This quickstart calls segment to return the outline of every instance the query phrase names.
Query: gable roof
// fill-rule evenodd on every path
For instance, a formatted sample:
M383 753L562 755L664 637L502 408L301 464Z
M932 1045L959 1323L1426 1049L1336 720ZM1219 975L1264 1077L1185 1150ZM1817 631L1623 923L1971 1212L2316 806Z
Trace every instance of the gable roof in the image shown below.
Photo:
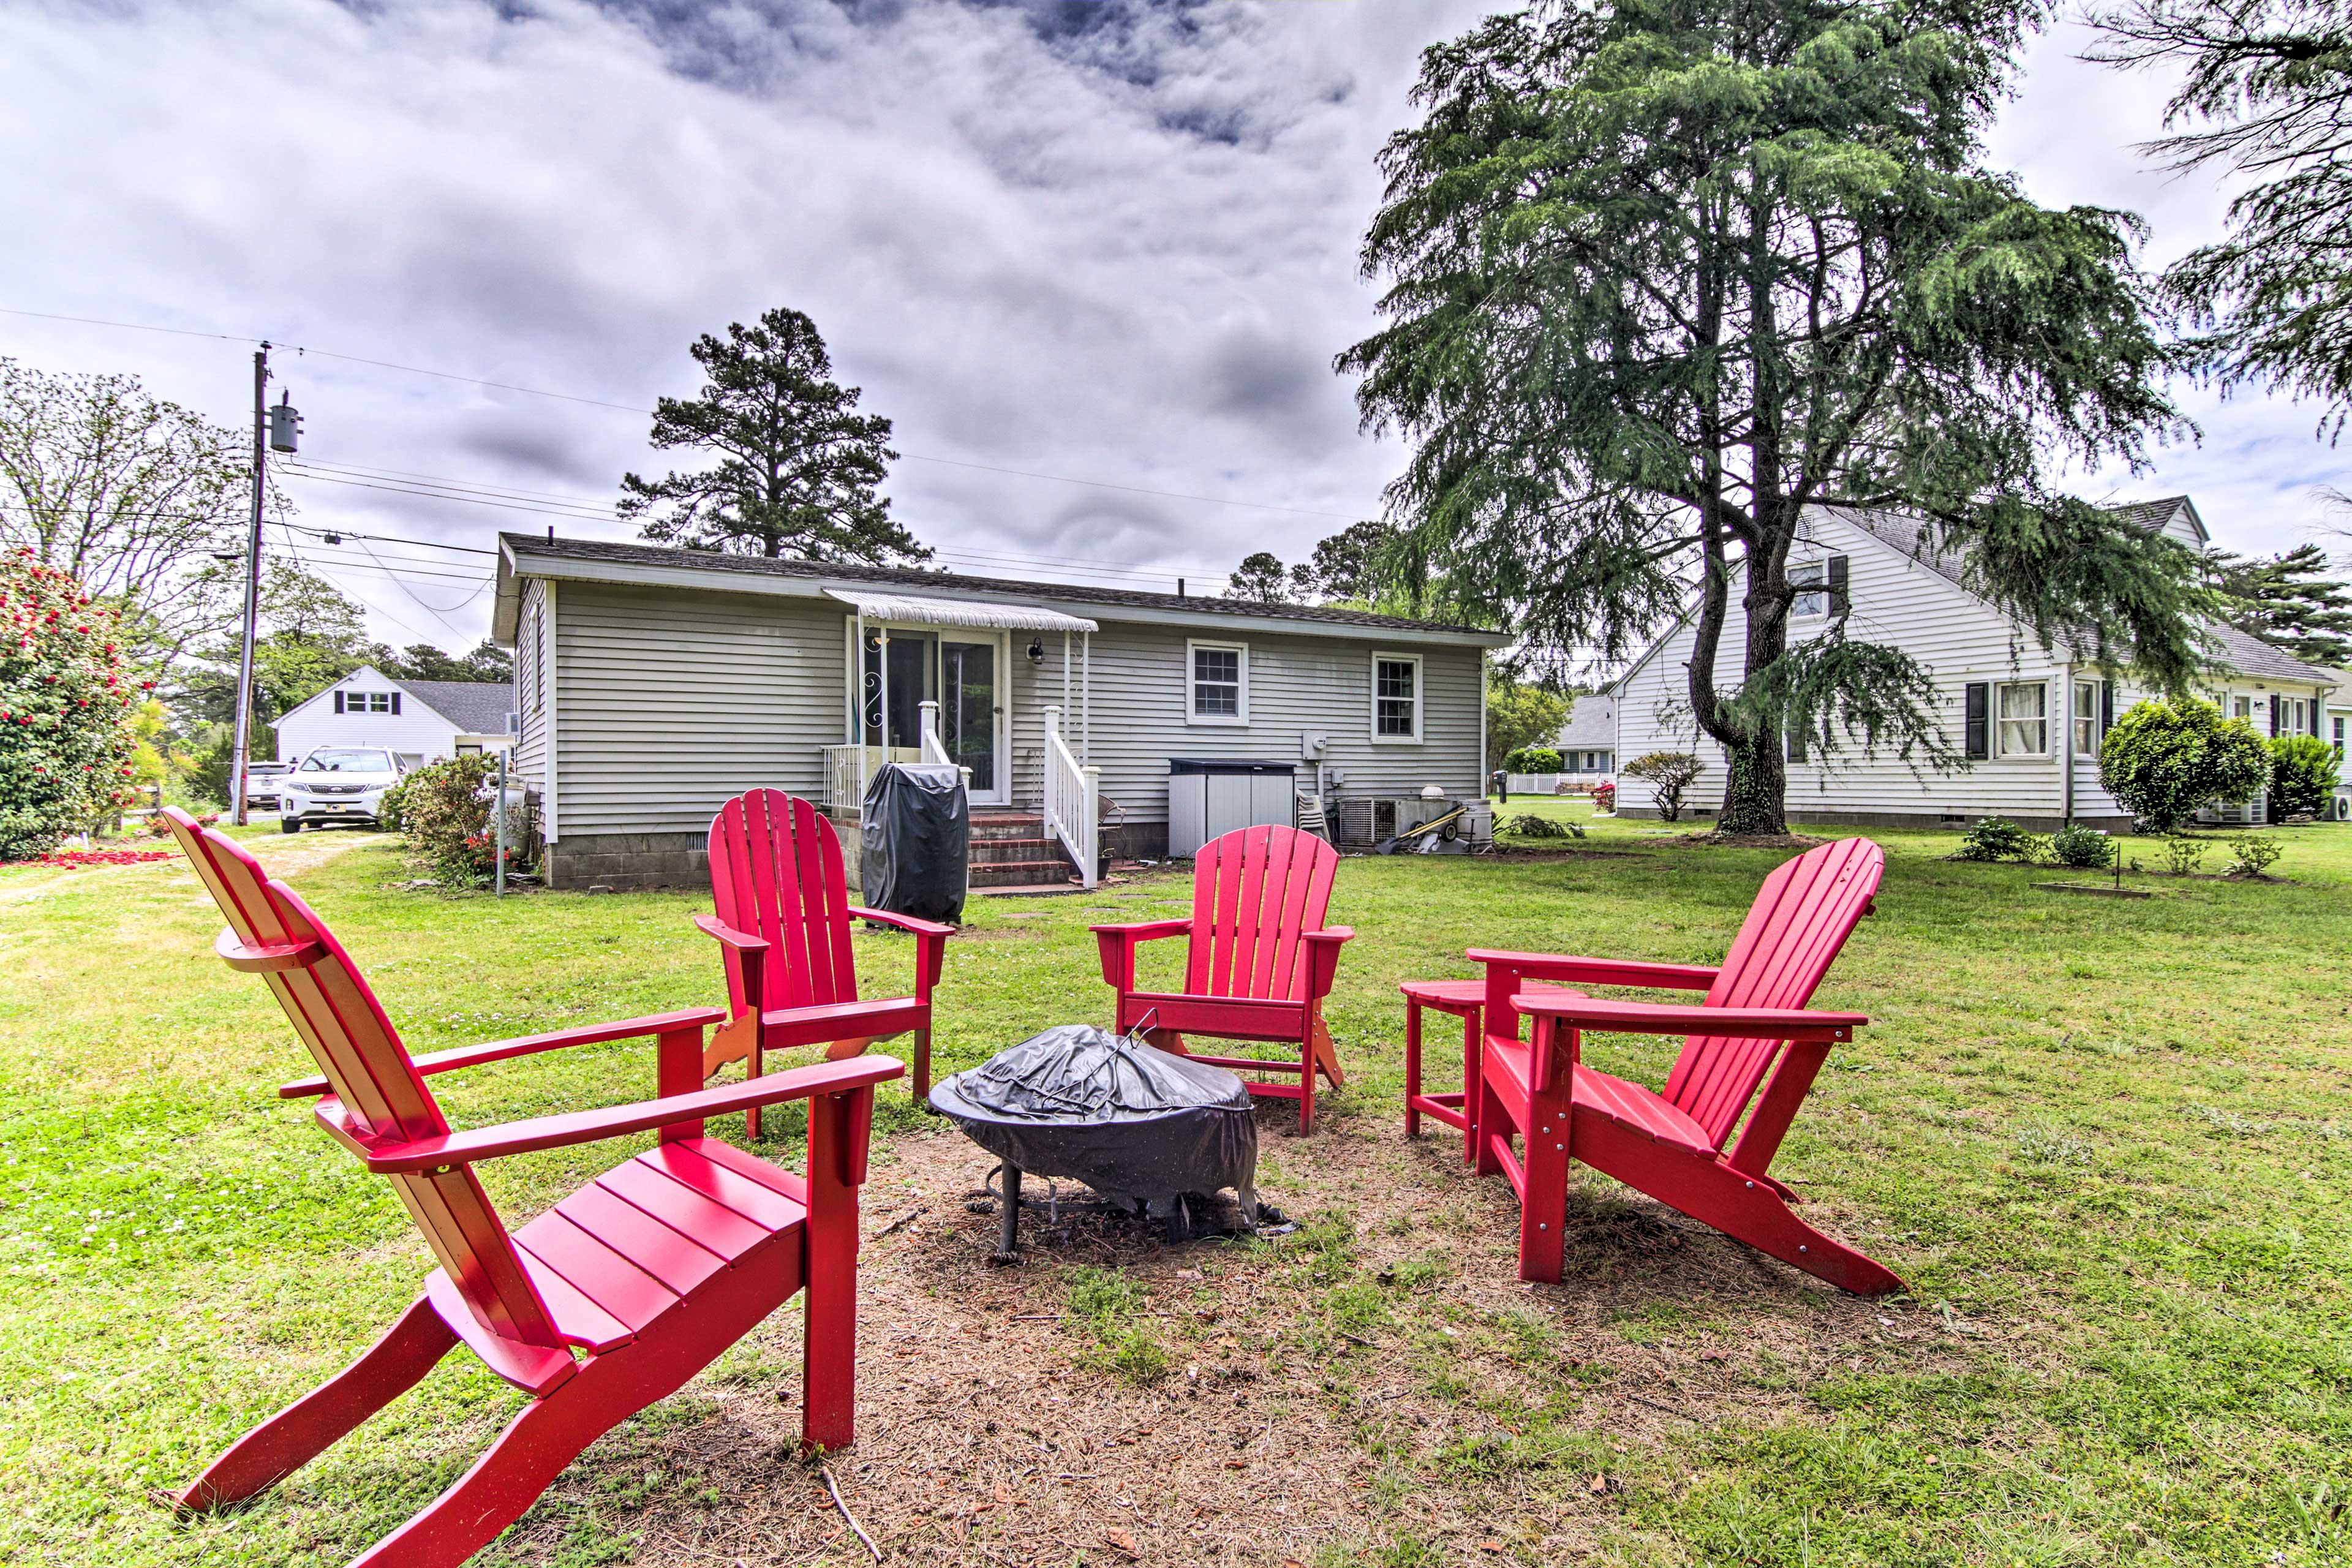
M2329 676L2282 650L2224 622L2207 621L2200 624L2212 642L2214 663L2242 675L2326 683ZM1921 521L1898 513L1837 507L1820 510L1895 548L1951 581L1965 585L1959 558L1952 552L1923 546L1925 528ZM2143 527L2161 528L2187 500L2186 497L2107 509Z
M1927 543L1925 521L1896 511L1819 504L1807 508L1808 513L1832 517L1927 567L1960 587L1969 588L1959 555ZM2336 677L2299 661L2277 647L2224 623L2200 623L2212 640L2216 665L2240 674L2330 684ZM2210 536L2186 495L2148 501L2127 503L2105 509L2137 526L2159 531L2184 509L2200 541ZM1690 605L1604 691L1617 692L1692 619L1696 600ZM2010 621L2015 619L1987 600L1986 609Z
M516 707L512 682L470 682L431 680L397 680L394 683L453 724L460 733L491 735L506 734L507 714Z
M940 594L1084 605L1112 612L1108 617L1294 623L1299 631L1384 633L1502 646L1508 635L1482 628L1381 615L1334 606L1294 605L1035 581L1015 581L919 569L776 559L622 542L501 533L496 637L510 641L515 616L515 579L520 575L598 576L600 567L614 574L604 580L628 581L630 573L692 574L698 586L746 591L824 593L827 584L886 584ZM568 572L532 572L532 564L552 564L588 569ZM1121 608L1142 615L1120 617Z
M1612 749L1615 743L1616 697L1595 694L1579 698L1573 703L1568 721L1559 733L1556 744L1560 749Z
M373 665L362 665L289 710L278 721L281 723L367 676L385 687L399 689L451 724L459 733L499 735L506 733L506 713L515 706L512 683L402 680L388 677Z

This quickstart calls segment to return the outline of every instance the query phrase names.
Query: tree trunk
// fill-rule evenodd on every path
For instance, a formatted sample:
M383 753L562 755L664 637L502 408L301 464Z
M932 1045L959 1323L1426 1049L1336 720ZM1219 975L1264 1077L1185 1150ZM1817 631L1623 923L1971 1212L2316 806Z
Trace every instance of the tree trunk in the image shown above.
M1741 834L1780 834L1786 832L1786 774L1781 726L1778 715L1762 718L1752 731L1716 737L1726 752L1727 771L1718 831ZM1780 658L1787 647L1787 599L1771 592L1782 575L1789 532L1773 529L1766 532L1772 548L1749 550L1744 605L1746 627L1743 680L1748 679Z
M1786 775L1777 727L1754 739L1726 749L1728 766L1718 830L1728 834L1779 834L1786 832L1785 788Z

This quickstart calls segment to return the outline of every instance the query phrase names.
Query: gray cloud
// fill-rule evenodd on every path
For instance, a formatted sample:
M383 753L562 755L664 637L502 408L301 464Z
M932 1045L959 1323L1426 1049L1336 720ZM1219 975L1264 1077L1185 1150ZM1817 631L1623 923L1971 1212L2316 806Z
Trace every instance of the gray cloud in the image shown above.
M1343 520L1372 514L1401 453L1357 434L1349 391L1325 367L1375 321L1354 253L1378 197L1377 147L1402 122L1420 47L1459 32L1490 6L1474 0L1366 5L751 3L711 5L436 0L355 8L313 0L126 0L103 10L61 3L17 7L0 67L0 209L21 217L0 258L0 305L250 334L641 407L697 384L688 342L778 303L807 310L906 452L1335 514L1337 521L1096 489L909 459L890 484L899 515L943 549L1202 573L1265 547L1294 559ZM645 447L646 416L287 353L281 381L310 416L308 456L609 501L620 472L668 465ZM2152 217L2160 257L2216 231L2221 199L2209 185L2149 176L2128 144L2153 131L2161 86L2078 65L2066 36L2043 42L1993 148L2042 199L2133 206ZM2205 445L2166 455L2153 478L2085 477L2131 494L2191 489L2226 541L2267 548L2291 542L2312 520L2303 491L2335 469L2305 410L2200 399ZM123 368L226 421L242 419L248 369L240 345L0 318L5 350L48 368ZM529 516L294 480L306 521L474 544ZM456 639L394 586L352 575L394 639ZM487 620L480 601L447 615L470 634Z

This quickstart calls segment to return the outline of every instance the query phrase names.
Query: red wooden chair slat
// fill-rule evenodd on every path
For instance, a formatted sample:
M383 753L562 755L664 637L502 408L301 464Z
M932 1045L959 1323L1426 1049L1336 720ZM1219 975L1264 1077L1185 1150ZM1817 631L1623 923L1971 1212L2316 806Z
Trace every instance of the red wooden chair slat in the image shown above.
M1123 1032L1144 1026L1161 1048L1188 1053L1186 1034L1297 1046L1297 1061L1250 1057L1204 1057L1201 1059L1233 1068L1297 1077L1297 1084L1247 1080L1253 1093L1299 1100L1301 1129L1312 1127L1315 1079L1318 1072L1336 1086L1344 1081L1321 1011L1335 972L1337 951L1352 932L1321 929L1336 875L1338 854L1320 837L1278 825L1234 830L1200 848L1191 920L1096 926L1105 981L1115 989L1114 1029ZM1135 950L1143 942L1180 934L1189 937L1181 993L1142 992L1135 984Z
M606 1112L583 1111L457 1135L424 1081L464 1061L411 1058L357 965L315 912L231 839L167 809L173 833L230 923L215 949L233 966L259 972L323 1076L320 1125L392 1184L440 1265L388 1332L351 1367L237 1441L178 1497L183 1509L206 1511L254 1496L314 1458L420 1379L460 1342L531 1397L480 1460L422 1512L355 1560L366 1568L455 1568L520 1516L573 1457L614 1424L674 1391L795 1293L806 1292L803 1437L834 1448L853 1439L856 1213L874 1086L903 1070L888 1058L823 1065L740 1088L700 1093L705 1027L725 1016L709 1008L484 1046L497 1059L607 1039L656 1037L658 1100ZM510 1235L488 1198L472 1161L658 1127L655 1149L620 1164ZM811 1102L810 1173L796 1177L705 1136L700 1116L709 1110L802 1100Z
M721 943L731 1014L705 1058L706 1074L735 1060L746 1060L753 1077L764 1069L764 1052L814 1044L827 1045L829 1058L856 1055L875 1041L911 1031L915 1035L914 1093L928 1096L932 1020L930 993L939 974L948 927L890 914L856 910L849 897L838 835L829 818L809 802L772 789L758 789L727 801L712 820L708 845L717 921L698 922ZM916 994L895 998L860 999L851 922L861 916L896 925L916 935ZM728 933L766 944L751 950ZM756 1137L759 1117L751 1112L747 1122Z
M1879 888L1885 858L1877 845L1857 837L1822 846L1774 869L1764 884L1700 1005L1660 1009L1595 1001L1577 991L1542 991L1531 980L1633 984L1637 978L1600 960L1471 951L1489 969L1478 1105L1470 1128L1481 1174L1507 1174L1521 1195L1520 1276L1539 1281L1560 1279L1569 1163L1582 1162L1787 1262L1859 1294L1902 1289L1902 1282L1884 1267L1796 1218L1795 1194L1765 1173L1832 1040L1849 1038L1861 1016L1807 1011L1814 993ZM1690 1033L1661 1094L1589 1068L1580 1061L1581 1034L1592 1030L1664 1033L1666 1019ZM1706 972L1659 968L1638 978L1667 985ZM1533 1039L1519 1037L1521 1013L1533 1019Z

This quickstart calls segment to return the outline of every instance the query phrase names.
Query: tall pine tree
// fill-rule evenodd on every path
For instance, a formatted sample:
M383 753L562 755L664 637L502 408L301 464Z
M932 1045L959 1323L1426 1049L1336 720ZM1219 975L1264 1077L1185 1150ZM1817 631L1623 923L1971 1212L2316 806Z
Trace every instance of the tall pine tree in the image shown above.
M1367 275L1387 278L1386 329L1343 353L1368 426L1402 430L1416 448L1389 500L1411 531L1409 569L1444 575L1465 608L1514 618L1530 646L1622 657L1696 599L1687 700L1697 726L1729 755L1724 828L1774 832L1785 827L1783 731L1796 726L1819 753L1847 745L1946 761L1943 695L1909 653L1862 640L1850 626L1791 646L1787 560L1805 507L1828 501L1902 510L1925 519L1931 545L1956 552L1975 589L2057 642L2169 687L2196 668L2194 557L2054 488L2054 466L2070 458L2140 465L2149 434L2179 419L2157 384L2165 363L2128 252L2135 220L2104 209L2044 210L1982 161L1981 141L2032 10L1933 0L1604 0L1497 17L1425 54L1416 99L1425 116L1386 147L1387 197L1362 250ZM1724 649L1733 594L1745 610L1744 647Z
M888 515L889 501L876 493L897 453L888 448L889 419L855 412L861 390L836 384L824 342L811 318L794 310L769 310L752 328L730 323L725 341L704 333L689 350L709 378L697 398L659 398L650 441L658 449L691 448L715 457L709 466L649 481L632 472L624 476L620 516L644 520L642 537L692 548L774 557L886 564L927 559L931 552Z

